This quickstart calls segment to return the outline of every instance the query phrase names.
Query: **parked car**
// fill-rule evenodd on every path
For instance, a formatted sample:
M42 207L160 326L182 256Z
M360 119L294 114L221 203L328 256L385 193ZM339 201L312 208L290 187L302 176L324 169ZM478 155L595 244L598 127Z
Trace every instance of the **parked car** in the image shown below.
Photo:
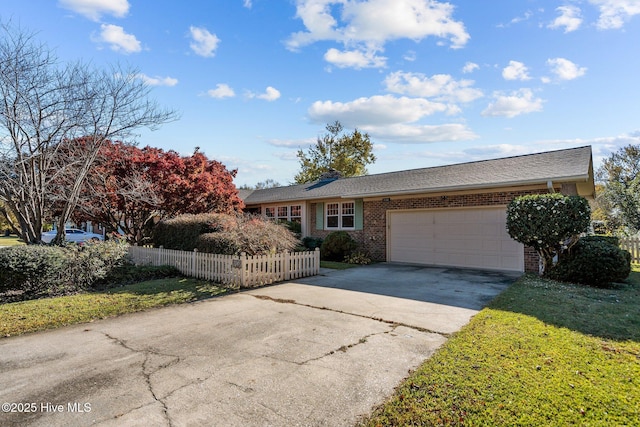
M78 243L90 241L100 241L105 240L103 236L99 234L84 231L79 229L71 228L66 228L65 231L66 235L65 239L70 242L74 242ZM44 243L50 243L55 237L57 233L57 230L53 230L51 231L42 233L41 238Z

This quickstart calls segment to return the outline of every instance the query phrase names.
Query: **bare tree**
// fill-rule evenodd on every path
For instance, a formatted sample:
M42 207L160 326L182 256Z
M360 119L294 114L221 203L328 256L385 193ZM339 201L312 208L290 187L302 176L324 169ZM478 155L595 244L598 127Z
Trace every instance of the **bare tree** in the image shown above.
M148 98L150 87L136 77L139 73L135 70L114 66L104 71L80 62L61 65L50 49L36 40L33 34L0 22L0 199L17 220L12 226L20 231L22 239L30 243L40 242L43 223L48 207L59 198L61 208L58 217L58 234L54 242L64 242L64 226L74 210L85 179L103 143L109 139L126 139L143 126L154 129L161 124L176 118L175 112L161 108ZM61 156L60 147L78 139L85 141Z

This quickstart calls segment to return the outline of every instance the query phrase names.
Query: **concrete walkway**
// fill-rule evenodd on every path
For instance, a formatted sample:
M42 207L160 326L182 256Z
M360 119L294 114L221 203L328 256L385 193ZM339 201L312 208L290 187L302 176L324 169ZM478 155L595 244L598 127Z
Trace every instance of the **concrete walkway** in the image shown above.
M477 311L468 304L448 305L429 301L384 295L381 288L377 294L323 285L347 287L356 274L362 282L378 283L382 274L387 275L387 294L400 292L404 278L409 285L410 270L401 271L403 267L386 266L337 271L298 283L288 283L235 294L196 303L170 307L56 330L0 340L0 402L15 403L13 412L0 412L0 426L194 426L349 426L386 399L407 374L427 358ZM493 283L477 284L496 293L505 287L508 279L502 277L499 286ZM455 297L458 284L450 292ZM425 296L436 292L422 291Z

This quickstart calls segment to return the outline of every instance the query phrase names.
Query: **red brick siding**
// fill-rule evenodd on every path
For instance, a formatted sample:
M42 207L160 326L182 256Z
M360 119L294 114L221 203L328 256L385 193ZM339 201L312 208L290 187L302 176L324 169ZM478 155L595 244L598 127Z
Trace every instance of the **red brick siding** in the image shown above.
M525 273L526 272L539 274L540 270L540 258L537 252L532 247L526 246L524 250Z

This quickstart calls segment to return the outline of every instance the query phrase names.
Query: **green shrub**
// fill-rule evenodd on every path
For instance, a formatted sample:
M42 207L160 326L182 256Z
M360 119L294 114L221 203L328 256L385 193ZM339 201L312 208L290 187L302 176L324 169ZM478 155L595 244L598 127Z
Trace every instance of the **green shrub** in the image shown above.
M580 238L580 242L602 242L618 247L620 246L620 241L619 237L615 236L603 235L590 235L588 236L584 236Z
M222 231L215 233L207 233L200 236L198 240L196 249L200 252L227 255L234 255L241 252L239 245L234 236L231 236L229 232Z
M553 265L553 258L557 255L561 256L563 252L567 250L577 242L579 235L587 230L590 224L590 209L587 200L578 196L567 196L557 193L553 194L533 195L517 197L507 207L507 231L513 239L535 249L542 258L545 275Z
M128 262L128 246L125 242L111 241L85 244L83 245L69 245L65 248L66 252L66 268L61 278L61 282L67 282L72 288L79 289L87 289L93 286L94 282L104 278L115 268L123 265Z
M95 289L103 289L120 286L146 281L181 276L180 271L176 268L168 265L162 266L151 266L143 265L137 266L131 263L127 263L114 268L102 279L95 282L92 287Z
M302 225L300 222L294 221L285 221L281 223L286 226L294 235L299 238L301 234L302 230Z
M548 276L555 280L575 283L598 287L608 287L611 283L624 281L628 277L631 270L630 263L631 257L629 252L609 243L606 239L602 239L597 236L590 236L579 240L570 251L562 256L559 261L549 272Z
M322 238L316 237L307 236L302 239L302 243L306 250L314 250L321 247L323 240Z
M357 247L356 241L345 231L335 231L337 232L332 232L323 240L320 250L322 260L331 261L343 261L345 257L351 254Z
M67 294L90 288L93 284L107 276L109 272L127 262L127 243L108 241L109 242L88 243L81 246L73 244L61 247L57 246L35 245L16 246L0 250L0 292L11 296L15 299L29 299L44 296L51 296Z
M351 264L364 265L369 265L372 261L369 255L365 252L361 250L357 250L344 258L344 262Z
M30 298L46 293L50 287L58 284L63 271L66 265L66 248L32 245L16 246L0 249L0 293L13 292L21 292L25 297Z

